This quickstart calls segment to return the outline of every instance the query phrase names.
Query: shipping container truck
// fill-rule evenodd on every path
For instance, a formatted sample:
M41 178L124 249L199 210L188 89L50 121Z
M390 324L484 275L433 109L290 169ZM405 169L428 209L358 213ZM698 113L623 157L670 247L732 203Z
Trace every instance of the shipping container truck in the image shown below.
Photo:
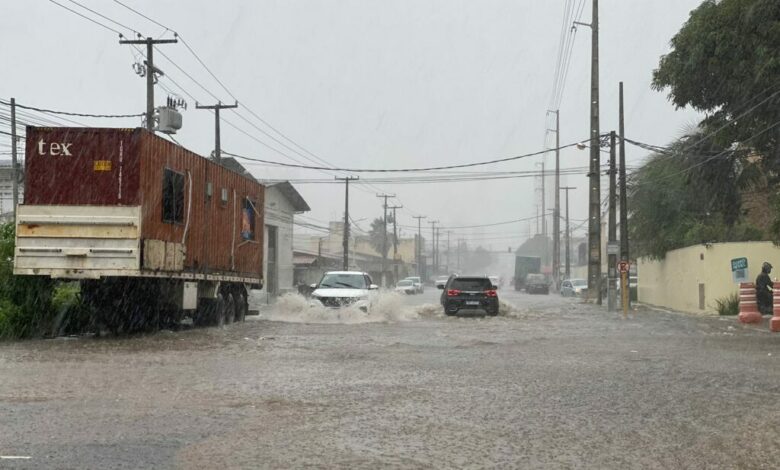
M79 280L82 298L92 309L98 324L115 332L150 328L167 323L177 323L188 315L197 324L219 324L244 319L248 309L248 291L263 285L263 230L264 186L144 129L26 127L25 200L17 210L14 274Z
M541 273L541 257L520 256L516 256L515 261L515 269L514 282L515 290L518 291L522 290L525 286L525 281L528 274Z

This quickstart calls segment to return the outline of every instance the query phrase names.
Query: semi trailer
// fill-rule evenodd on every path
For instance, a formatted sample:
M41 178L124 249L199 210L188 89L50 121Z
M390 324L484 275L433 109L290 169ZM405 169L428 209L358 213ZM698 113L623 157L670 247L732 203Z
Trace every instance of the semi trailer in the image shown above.
M526 286L526 278L528 274L535 274L541 272L541 258L539 257L517 255L515 259L515 264L514 287L516 291L523 290Z
M248 290L263 288L263 258L264 186L250 177L244 176L144 129L41 127L26 127L25 180L25 201L17 207L14 274L79 281L83 301L93 310L97 323L115 332L143 329L166 323L178 323L187 315L197 324L219 324L244 319L248 309Z

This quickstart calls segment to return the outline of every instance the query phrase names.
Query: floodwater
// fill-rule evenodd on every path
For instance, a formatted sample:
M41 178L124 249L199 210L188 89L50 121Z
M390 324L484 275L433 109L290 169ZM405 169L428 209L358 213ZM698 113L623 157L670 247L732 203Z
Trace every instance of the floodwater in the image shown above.
M318 309L299 297L286 298L242 324L120 338L78 338L0 344L0 456L30 457L0 460L0 468L393 468L776 468L780 453L776 438L780 430L780 337L760 328L743 328L732 318L696 317L641 309L627 320L576 300L502 292L502 315L445 317L437 303L439 290L416 296L385 295L371 313Z

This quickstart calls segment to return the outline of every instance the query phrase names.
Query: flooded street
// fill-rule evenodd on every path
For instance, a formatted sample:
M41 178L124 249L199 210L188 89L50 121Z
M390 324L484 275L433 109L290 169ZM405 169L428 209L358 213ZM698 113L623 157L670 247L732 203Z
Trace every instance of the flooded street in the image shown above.
M308 315L296 300L224 328L196 329L117 339L77 338L0 344L0 455L30 458L0 460L1 468L330 468L584 467L589 468L776 468L780 453L776 437L780 431L780 343L764 329L741 328L733 318L697 317L646 310L627 320L571 299L501 292L504 301L513 307L497 317L445 317L436 305L438 291L430 289L423 295L391 298L364 322L348 315L341 320Z

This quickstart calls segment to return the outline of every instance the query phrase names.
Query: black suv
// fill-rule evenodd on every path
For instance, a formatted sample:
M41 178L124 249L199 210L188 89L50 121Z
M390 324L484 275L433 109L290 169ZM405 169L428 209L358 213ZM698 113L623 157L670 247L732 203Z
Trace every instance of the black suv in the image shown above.
M486 276L451 276L442 288L441 303L444 309L446 315L455 315L461 310L483 310L489 315L494 316L498 314L499 308L499 301L497 291L491 280Z

